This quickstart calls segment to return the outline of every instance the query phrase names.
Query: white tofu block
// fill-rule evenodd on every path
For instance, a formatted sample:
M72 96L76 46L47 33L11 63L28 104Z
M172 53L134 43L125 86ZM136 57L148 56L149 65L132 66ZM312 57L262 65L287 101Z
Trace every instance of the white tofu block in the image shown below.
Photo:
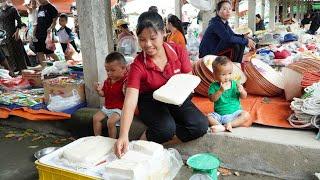
M199 84L201 80L198 76L187 74L176 74L169 79L167 83L158 89L153 93L153 98L159 101L170 104L177 105L182 105L184 102L192 92Z
M154 142L141 140L136 140L138 141L132 141L133 149L133 150L141 153L144 154L151 156L153 156L158 153L162 152L164 148L163 149L163 145L159 144Z
M111 138L99 136L92 136L94 137L89 137L79 144L65 149L62 154L61 157L62 159L66 160L70 163L79 164L80 166L84 165L89 166L93 166L100 162L103 157L105 156L112 150L116 140Z

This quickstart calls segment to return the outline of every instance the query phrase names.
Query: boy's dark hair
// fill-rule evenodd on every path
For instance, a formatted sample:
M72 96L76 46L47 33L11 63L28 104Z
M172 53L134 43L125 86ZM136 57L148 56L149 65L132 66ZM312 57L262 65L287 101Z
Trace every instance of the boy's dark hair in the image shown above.
M218 13L221 9L223 4L225 3L229 3L231 6L231 2L228 0L223 0L219 2L216 7L216 13Z
M121 53L114 51L116 52L112 52L107 55L105 59L105 63L110 63L116 61L117 61L123 64L126 64L126 61L124 57Z
M226 65L228 63L232 62L228 57L224 56L218 56L212 64L212 68L214 73L215 71L219 65Z
M152 11L148 11L143 13L139 16L137 25L136 30L136 34L139 35L140 35L142 31L146 28L151 28L155 30L156 31L164 31L164 23L162 17L157 13Z
M62 18L66 20L67 22L68 20L68 15L66 14L62 14L58 17L61 18Z

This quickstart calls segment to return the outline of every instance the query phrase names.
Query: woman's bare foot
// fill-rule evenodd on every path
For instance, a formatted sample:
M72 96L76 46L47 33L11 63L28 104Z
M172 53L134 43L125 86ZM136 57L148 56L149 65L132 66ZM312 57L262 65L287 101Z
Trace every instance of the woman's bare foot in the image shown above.
M228 123L224 126L226 126L225 129L226 127L226 131L232 132L232 127L231 123Z
M214 125L210 127L212 133L222 132L226 130L226 128L222 125Z

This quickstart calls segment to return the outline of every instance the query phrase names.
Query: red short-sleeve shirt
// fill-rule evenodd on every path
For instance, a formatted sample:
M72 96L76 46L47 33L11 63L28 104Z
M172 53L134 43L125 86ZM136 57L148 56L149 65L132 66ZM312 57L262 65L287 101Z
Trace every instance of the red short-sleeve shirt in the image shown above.
M140 93L151 92L159 88L167 82L173 75L183 73L188 73L192 71L191 63L190 63L187 52L184 48L178 45L174 44L164 43L163 45L165 50L168 61L163 71L162 71L155 65L150 57L143 52L142 52L137 56L132 64L131 64L128 78L128 82L127 87L130 88L134 88L139 89Z
M106 81L105 79L103 89L105 100L105 107L108 109L122 109L125 97L123 91L123 87L126 81L127 77L128 76L126 76L112 84L110 79L108 78Z

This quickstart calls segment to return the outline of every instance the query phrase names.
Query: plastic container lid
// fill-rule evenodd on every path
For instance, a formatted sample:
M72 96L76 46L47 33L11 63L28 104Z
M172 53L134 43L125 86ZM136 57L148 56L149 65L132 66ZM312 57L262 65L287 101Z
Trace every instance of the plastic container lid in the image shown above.
M187 161L187 165L188 165L192 168L196 170L205 171L213 170L218 168L220 164L220 161L216 155L209 153L200 153L202 154L197 154L190 157Z

